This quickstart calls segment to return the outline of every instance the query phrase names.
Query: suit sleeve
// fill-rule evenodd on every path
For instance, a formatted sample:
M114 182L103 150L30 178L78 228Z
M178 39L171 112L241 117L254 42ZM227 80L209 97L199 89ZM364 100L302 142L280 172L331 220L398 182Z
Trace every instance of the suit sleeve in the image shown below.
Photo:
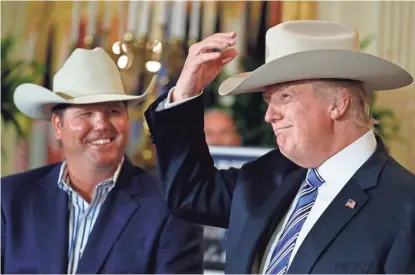
M146 112L146 117L153 140L157 150L158 169L163 183L167 204L172 213L188 221L226 228L228 226L231 201L239 171L238 169L220 170L216 169L205 140L204 127L204 114L203 97L200 96L176 106L162 110L157 110L158 105L165 100L167 95L158 98L149 108Z
M184 221L173 216L169 215L161 234L157 251L156 264L156 269L155 274L203 274L203 256L202 245L203 231L202 226Z
M386 261L384 273L389 274L399 273L402 274L415 274L415 206L412 201L408 206L403 225L398 234L391 249Z

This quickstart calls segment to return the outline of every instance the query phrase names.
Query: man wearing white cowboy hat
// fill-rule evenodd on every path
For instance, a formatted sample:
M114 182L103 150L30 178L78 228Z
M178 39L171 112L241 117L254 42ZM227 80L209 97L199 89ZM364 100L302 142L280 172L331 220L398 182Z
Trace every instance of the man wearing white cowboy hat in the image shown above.
M350 27L337 23L321 21L290 21L273 27L266 33L266 63L254 71L226 79L219 89L221 95L261 92L268 105L265 117L275 134L278 148L239 169L216 170L204 139L202 90L237 53L232 47L235 43L235 33L217 33L192 46L179 79L175 88L152 104L145 114L157 149L161 176L164 181L167 203L174 214L192 222L227 228L227 256L225 269L226 273L415 273L415 176L405 169L387 154L381 140L372 131L367 99L373 91L399 88L411 84L413 78L399 66L377 57L359 52L358 34Z
M63 162L2 178L1 193L2 222L1 233L1 257L2 273L52 273L57 274L72 273L113 273L201 273L203 269L203 258L201 247L203 231L199 225L192 224L172 216L166 206L156 180L146 171L133 165L125 154L125 150L129 135L129 121L126 107L141 102L154 87L155 77L144 95L136 96L125 94L118 69L108 54L100 48L92 50L76 49L53 78L53 92L33 84L23 84L16 89L14 97L16 105L24 114L35 119L51 120L55 130L55 136L61 143L65 158Z

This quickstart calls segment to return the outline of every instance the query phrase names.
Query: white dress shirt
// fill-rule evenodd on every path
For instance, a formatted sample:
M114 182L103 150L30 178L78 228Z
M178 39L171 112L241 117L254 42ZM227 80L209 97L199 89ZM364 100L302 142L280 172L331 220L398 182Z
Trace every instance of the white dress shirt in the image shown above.
M376 139L372 130L370 130L354 142L336 154L326 161L318 168L318 172L325 182L318 189L318 194L315 202L300 232L289 261L290 265L303 241L314 225L329 205L359 168L363 165L376 150ZM295 208L298 200L299 194L297 194L287 213L276 229L268 245L263 258L261 266L260 273L264 274L272 255L272 253L277 244L281 232ZM302 184L304 186L305 179Z
M377 143L373 131L369 130L365 134L348 146L324 162L321 166L317 168L320 175L325 182L318 189L318 194L315 202L301 230L297 239L296 244L290 257L289 264L290 265L303 241L314 225L329 205L359 168L366 162L375 151ZM264 274L272 255L273 250L277 244L281 232L295 208L300 195L298 192L288 211L281 222L278 225L272 237L269 242L262 260L260 269L260 273ZM171 108L202 95L203 91L199 94L186 100L171 103L171 97L175 88L171 88L166 101L158 106L161 109ZM305 185L305 178L301 186Z

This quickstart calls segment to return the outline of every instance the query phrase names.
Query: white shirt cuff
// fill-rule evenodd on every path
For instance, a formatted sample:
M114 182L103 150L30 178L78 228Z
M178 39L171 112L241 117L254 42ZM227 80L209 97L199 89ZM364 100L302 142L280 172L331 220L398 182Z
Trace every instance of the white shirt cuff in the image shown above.
M180 101L172 102L171 103L173 93L175 88L174 86L173 88L171 88L168 94L167 99L165 102L165 109L166 109L179 105L188 101L196 98L202 95L203 94L203 90L197 95L190 98L185 99Z

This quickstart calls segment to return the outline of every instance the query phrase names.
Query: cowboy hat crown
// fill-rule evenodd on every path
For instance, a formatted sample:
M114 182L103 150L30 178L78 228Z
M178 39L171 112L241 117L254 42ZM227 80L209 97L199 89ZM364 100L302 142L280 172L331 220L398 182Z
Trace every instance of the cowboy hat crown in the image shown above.
M120 74L116 65L108 54L101 48L96 48L92 50L78 48L74 50L62 67L55 75L53 79L53 86L52 91L38 85L26 83L18 86L14 94L14 100L17 107L21 112L32 118L39 119L49 120L52 112L52 108L58 104L64 103L69 104L88 104L115 101L126 101L129 106L137 104L145 99L147 93L154 88L156 77L153 78L146 92L138 96L129 95L125 93Z
M76 49L64 64L61 69L55 75L53 79L53 91L59 93L64 93L74 97L86 95L86 93L91 94L105 94L109 93L124 94L124 89L118 69L116 65L105 51L99 47L91 51L84 49ZM90 81L95 79L100 81Z

